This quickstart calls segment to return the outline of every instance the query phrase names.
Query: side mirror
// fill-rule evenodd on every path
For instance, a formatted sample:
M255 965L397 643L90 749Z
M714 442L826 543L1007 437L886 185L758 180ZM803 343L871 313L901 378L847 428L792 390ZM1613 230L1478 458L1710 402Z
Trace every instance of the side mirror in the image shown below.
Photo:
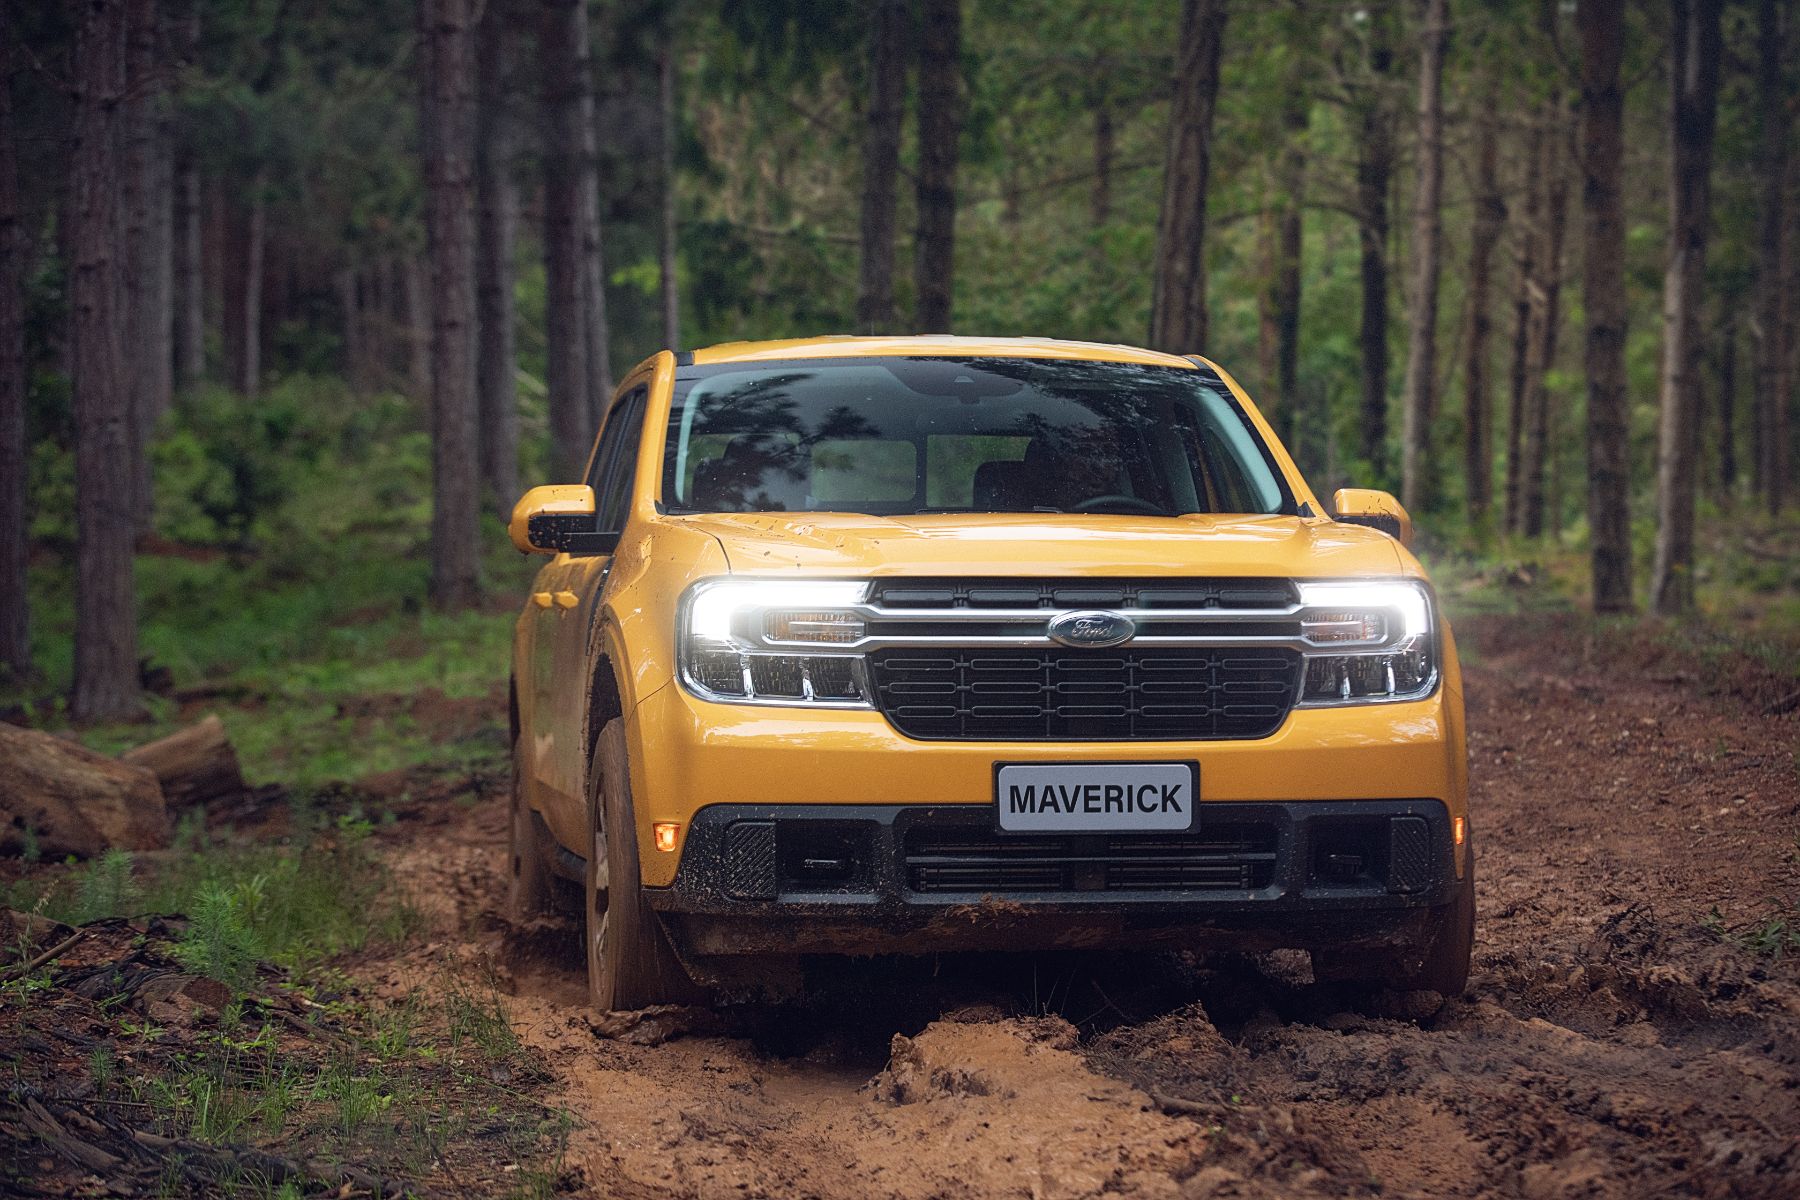
M509 525L509 536L520 552L552 555L563 552L578 554L609 554L617 545L620 535L597 530L596 499L593 489L586 485L545 485L531 488L515 505Z
M1395 497L1384 491L1372 489L1344 488L1334 493L1333 502L1337 522L1362 525L1385 532L1410 547L1413 541L1413 524L1406 510Z

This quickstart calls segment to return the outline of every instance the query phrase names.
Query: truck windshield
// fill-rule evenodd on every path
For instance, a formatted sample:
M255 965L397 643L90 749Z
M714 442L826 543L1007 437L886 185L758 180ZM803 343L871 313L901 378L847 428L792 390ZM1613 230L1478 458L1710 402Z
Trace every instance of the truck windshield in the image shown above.
M850 512L879 515L949 512L1085 512L1173 516L1191 513L1273 514L1295 510L1256 430L1223 387L1201 371L1147 365L1037 359L892 357L801 360L688 369L676 381L663 465L663 502L668 512Z

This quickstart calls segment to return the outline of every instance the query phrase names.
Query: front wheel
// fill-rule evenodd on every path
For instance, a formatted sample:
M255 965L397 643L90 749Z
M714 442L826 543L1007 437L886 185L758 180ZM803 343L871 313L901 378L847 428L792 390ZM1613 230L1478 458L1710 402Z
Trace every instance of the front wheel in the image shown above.
M1450 903L1433 911L1418 950L1392 958L1348 952L1316 951L1312 954L1315 979L1377 984L1398 991L1435 991L1447 999L1463 995L1470 973L1475 926L1475 858L1472 842L1465 848L1469 863Z
M590 1003L599 1011L634 1010L660 1004L706 1002L706 993L692 981L674 953L662 925L644 899L639 866L637 830L631 797L626 735L623 720L615 719L603 728L588 768L589 830L584 906Z

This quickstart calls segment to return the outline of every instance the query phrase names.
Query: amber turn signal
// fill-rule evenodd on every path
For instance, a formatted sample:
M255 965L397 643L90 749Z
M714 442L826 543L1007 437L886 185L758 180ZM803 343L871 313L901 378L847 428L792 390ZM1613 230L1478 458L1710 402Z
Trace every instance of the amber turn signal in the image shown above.
M660 852L671 853L676 849L679 823L671 822L654 822L653 827L653 837L656 850Z
M1458 816L1453 819L1453 833L1454 843L1459 846L1464 845L1466 834L1466 821L1464 817ZM660 834L659 836L659 847L660 845Z

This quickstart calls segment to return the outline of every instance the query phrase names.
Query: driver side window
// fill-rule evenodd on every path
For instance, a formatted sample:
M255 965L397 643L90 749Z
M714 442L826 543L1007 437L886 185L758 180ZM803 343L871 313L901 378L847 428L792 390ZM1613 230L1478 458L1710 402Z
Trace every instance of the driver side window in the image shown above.
M647 387L639 386L616 405L609 414L587 482L594 489L596 500L596 527L600 532L620 532L629 514L632 489L635 476L642 425L647 399Z

